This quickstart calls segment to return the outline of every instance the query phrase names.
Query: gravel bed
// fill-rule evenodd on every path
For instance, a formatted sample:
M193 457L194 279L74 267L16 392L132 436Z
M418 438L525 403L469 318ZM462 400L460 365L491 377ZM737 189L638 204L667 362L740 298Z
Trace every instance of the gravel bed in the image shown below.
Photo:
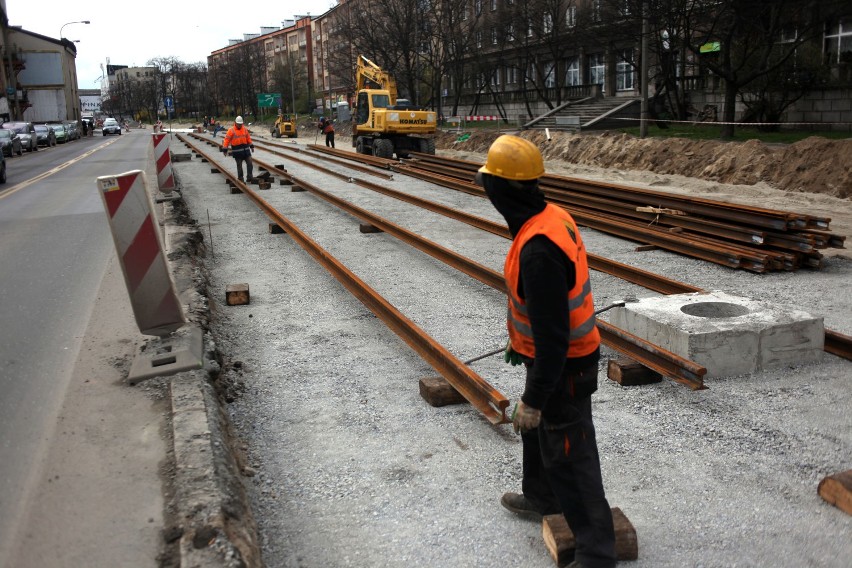
M418 379L437 374L288 236L268 234L268 219L243 195L231 195L221 176L210 173L210 166L195 160L173 164L186 200L212 249L205 261L210 272L214 335L226 358L225 371L242 393L226 408L256 476L244 478L258 523L265 562L269 567L374 566L552 566L538 524L516 518L498 505L502 492L520 490L521 444L509 426L493 427L468 405L433 409L419 397ZM821 478L852 467L851 363L826 354L823 363L708 381L709 390L694 392L672 381L628 389L604 378L609 349L604 349L600 387L593 400L609 504L620 507L636 527L640 547L636 568L698 566L848 566L852 553L852 518L822 501L815 491ZM499 293L384 234L360 234L359 221L306 192L293 193L286 185L258 193L456 356L467 359L505 344L505 299ZM589 251L694 285L796 307L825 317L825 326L850 335L852 260L838 255L827 260L824 270L755 275L660 251L635 252L636 244L586 229L582 231ZM285 165L291 173L500 272L509 241L257 150L255 158ZM370 180L502 222L486 200L397 175L393 181ZM496 356L473 364L473 369L514 401L522 391L522 373ZM656 293L594 271L591 279L598 307L631 295L645 298ZM226 307L225 286L242 281L251 285L251 305ZM218 156L220 162L234 172L233 160ZM368 177L332 164L352 177Z

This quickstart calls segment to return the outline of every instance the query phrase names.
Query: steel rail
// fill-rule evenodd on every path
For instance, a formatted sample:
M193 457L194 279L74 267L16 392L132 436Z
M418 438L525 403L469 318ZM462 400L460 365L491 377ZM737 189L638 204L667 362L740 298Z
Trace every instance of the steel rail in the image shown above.
M393 180L393 175L381 171L377 171L374 167L368 167L361 165L350 160L337 159L325 156L323 160L328 162L337 164L347 168L366 173L370 175L388 180ZM260 142L255 141L256 145L261 143L265 150L274 154L279 155L288 159L293 159L277 151L269 148L278 148L309 156L311 155L300 147L284 145L266 141ZM310 163L306 161L299 161L308 166Z
M658 291L664 294L672 294L704 291L703 289L665 278L655 274L601 257L589 255L590 267L593 263L601 265L594 268L628 280L644 287ZM616 327L611 330L601 329L602 339L613 348L622 352L643 364L678 382L686 384L692 388L703 388L703 379L700 387L695 381L695 373L690 374L689 369L685 369L682 375L670 371L652 360L654 350L660 348L648 343L649 349L640 346L637 353L634 345L626 337L636 337ZM852 360L852 338L826 329L825 350L842 357ZM291 175L277 168L271 167L281 176L294 179ZM505 227L499 228L495 225L490 232L501 234ZM434 203L436 213L445 206ZM392 193L399 193L382 187L393 197ZM362 182L369 185L376 185L356 179L356 183ZM665 354L679 357L662 349ZM461 214L462 218L468 214ZM477 218L488 223L489 221Z
M439 373L493 424L507 423L506 410L509 404L508 399L416 325L327 251L321 247L265 200L243 183L237 181L237 187L274 221L357 298ZM322 191L306 182L289 175L274 166L268 166L310 191ZM198 153L211 162L210 157L197 149ZM185 138L178 138L187 143ZM233 175L225 174L232 179Z
M825 351L848 360L852 360L852 337L842 334L838 332L826 329L825 332L825 338L824 349Z
M794 227L798 224L809 224L808 216L783 211L760 208L693 197L679 196L663 192L605 182L547 174L541 177L540 183L544 186L550 186L559 189L607 195L645 205L651 200L655 206L668 207L696 214L722 218L747 225L753 225L781 231ZM412 152L412 156L419 160L447 165L456 163L468 171L476 170L482 165L472 162Z
M313 168L370 190L422 208L491 233L511 240L511 234L505 225L446 206L442 204L424 199L371 182L357 178L350 178L321 166ZM675 281L656 274L587 252L590 267L595 270L609 274L663 294L684 293L702 291L699 288ZM483 191L477 186L473 192L484 195Z
M289 173L278 170L280 174L311 193L333 204L356 218L366 221L411 246L499 291L505 295L507 291L503 275L418 235L317 187L312 184ZM695 378L696 374L696 364L673 353L619 329L621 333L617 341L601 338L606 344L616 350L624 353L643 364L678 382L689 385L694 389L703 388L703 382L699 385ZM659 357L668 360L668 365L661 365L658 361ZM624 342L629 342L632 346L628 352L624 347ZM271 171L278 169L271 165L263 164ZM647 357L641 356L645 352L649 353Z
M371 155L363 154L322 146L315 144L308 144L306 148L322 153L329 154L381 168L386 169L390 169L391 165L398 164L399 160L376 157Z

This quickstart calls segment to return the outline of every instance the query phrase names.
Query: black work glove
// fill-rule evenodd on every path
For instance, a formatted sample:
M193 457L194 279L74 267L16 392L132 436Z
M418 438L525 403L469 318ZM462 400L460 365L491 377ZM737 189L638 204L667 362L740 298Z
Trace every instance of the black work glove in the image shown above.
M222 147L221 150L222 153L226 155L227 155L228 150L226 149L228 148Z
M255 148L253 144L251 146L250 144L251 153L254 153Z

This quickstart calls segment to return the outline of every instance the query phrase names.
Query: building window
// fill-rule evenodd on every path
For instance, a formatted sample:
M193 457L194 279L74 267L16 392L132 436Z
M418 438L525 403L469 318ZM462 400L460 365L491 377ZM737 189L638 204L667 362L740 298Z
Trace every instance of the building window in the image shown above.
M571 5L573 6L569 6L566 12L566 23L567 27L572 28L576 26L576 5Z
M463 6L462 15L462 20L466 21L467 19L468 21L469 13L469 6L467 2L465 2Z
M852 21L846 20L840 20L830 24L825 35L824 49L828 63L833 64L844 62L852 62Z
M553 19L551 13L545 13L543 19L543 34L549 34L553 29Z
M478 48L482 48L482 35L481 31L477 31L475 35L476 39L476 44Z
M508 67L506 70L506 84L518 84L518 69L514 67Z
M513 23L509 23L507 27L507 31L506 33L507 37L507 41L511 42L514 41L515 30L514 29L514 25Z
M532 21L528 19L527 26L527 37L533 37L533 28Z
M596 53L588 55L589 71L589 84L603 84L605 89L605 72L604 53Z
M474 0L475 4L474 3L475 13L477 16L481 14L482 8L482 0Z
M591 5L591 20L594 22L602 22L602 0L592 0Z
M492 86L499 86L500 84L500 72L499 68L494 70L496 71L492 74L491 81Z
M579 57L572 57L568 62L566 72L566 86L576 86L581 84L580 78L580 74Z
M497 45L498 41L497 40L497 30L494 26L491 29L491 41L492 45Z
M634 90L634 77L632 61L633 57L632 50L627 49L618 53L618 61L616 65L616 90L621 91Z
M490 7L491 11L496 11L497 7L497 0L491 0L490 3Z
M554 62L549 62L544 65L544 84L546 88L552 88L556 87L556 66Z

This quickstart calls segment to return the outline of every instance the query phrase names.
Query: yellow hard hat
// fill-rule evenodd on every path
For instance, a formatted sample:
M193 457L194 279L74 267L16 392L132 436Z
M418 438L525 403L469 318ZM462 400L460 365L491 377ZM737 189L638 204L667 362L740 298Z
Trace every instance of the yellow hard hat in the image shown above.
M479 169L479 172L496 176L507 179L520 181L537 179L545 173L542 155L536 145L525 139L511 135L501 135L489 148L485 165Z

